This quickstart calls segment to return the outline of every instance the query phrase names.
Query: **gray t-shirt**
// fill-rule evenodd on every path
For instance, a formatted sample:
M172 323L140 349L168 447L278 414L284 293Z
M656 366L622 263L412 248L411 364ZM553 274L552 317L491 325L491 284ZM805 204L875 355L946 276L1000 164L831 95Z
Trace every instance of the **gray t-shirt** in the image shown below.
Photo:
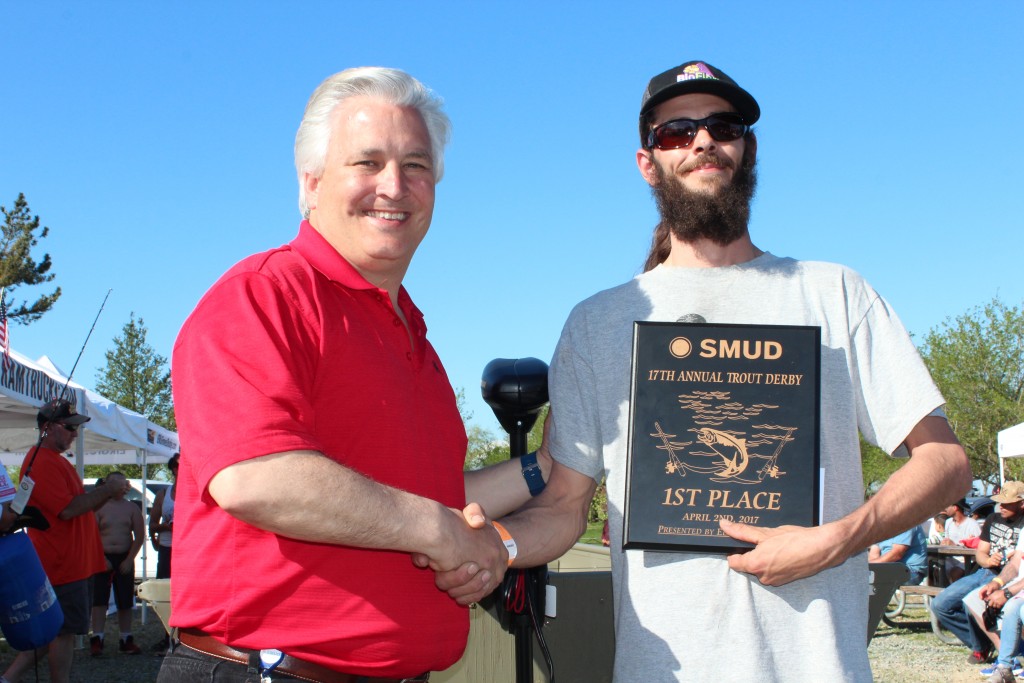
M554 355L550 375L552 415L551 450L557 461L596 480L607 474L616 625L616 682L641 681L871 681L866 649L868 580L866 553L859 554L838 567L780 587L764 586L752 576L730 570L723 554L621 551L633 321L674 321L693 313L712 323L801 325L821 327L821 466L824 472L823 522L838 520L863 503L863 493L858 430L872 443L892 454L920 419L944 403L903 326L884 300L854 271L834 264L798 261L764 254L748 263L718 268L658 267L621 286L601 292L578 305L570 315Z

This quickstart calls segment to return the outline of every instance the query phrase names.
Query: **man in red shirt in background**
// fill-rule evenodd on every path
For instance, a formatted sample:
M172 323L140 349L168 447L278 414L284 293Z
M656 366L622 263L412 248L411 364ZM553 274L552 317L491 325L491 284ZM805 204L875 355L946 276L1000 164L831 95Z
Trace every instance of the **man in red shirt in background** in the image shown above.
M76 470L62 454L70 448L80 426L91 418L78 414L70 401L55 399L41 407L37 415L37 424L41 434L40 444L26 456L21 469L22 481L28 476L34 483L28 502L42 513L49 525L46 531L30 528L28 533L61 606L65 621L59 634L48 646L35 651L20 651L3 676L10 683L17 683L25 671L34 666L34 662L48 652L50 679L53 683L68 683L73 654L74 636L88 634L90 625L91 593L91 577L106 568L97 522L93 512L120 492L128 491L127 479L113 480L87 494Z
M487 589L495 589L514 553L477 509L463 517L465 500L479 501L490 518L516 508L539 490L536 461L510 462L463 476L466 436L453 390L427 335L423 317L402 285L407 268L430 223L450 125L437 97L405 72L372 67L346 70L325 80L311 97L294 143L303 220L293 242L238 262L206 293L184 325L175 344L172 365L176 417L182 446L176 501L171 624L180 628L180 643L162 664L159 683L298 679L335 683L426 680L427 672L447 668L463 654L468 631L468 612L434 587L434 574L418 564L440 571L461 567ZM542 456L539 470L549 471L551 462Z

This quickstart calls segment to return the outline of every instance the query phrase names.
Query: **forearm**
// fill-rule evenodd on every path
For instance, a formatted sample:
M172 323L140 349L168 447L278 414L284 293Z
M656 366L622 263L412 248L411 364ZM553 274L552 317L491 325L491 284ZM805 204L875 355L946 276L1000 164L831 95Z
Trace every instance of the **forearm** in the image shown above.
M835 523L837 532L836 539L841 542L844 555L849 556L870 545L920 523L937 509L963 496L971 484L971 472L966 456L943 418L929 417L923 419L905 441L912 455L910 460L894 473L876 495L855 511Z
M305 541L422 553L433 558L446 541L454 515L438 502L378 483L315 452L301 451L275 454L243 461L218 472L209 483L209 492L220 507L239 520L273 533Z
M1016 579L1019 572L1019 559L1015 559L1008 562L998 574L996 583L998 583L1005 586Z
M162 512L164 497L166 494L166 490L161 490L156 496L149 515L148 527L150 535L165 530L161 524L162 518Z
M990 552L991 548L989 544L981 541L975 553L975 562L978 566L991 569L998 569L1002 563L1000 554L995 556Z
M904 545L903 549L898 550L895 548L891 549L885 553L880 554L878 558L870 561L883 562L901 562L905 554L906 547Z
M137 517L133 521L132 533L133 541L129 551L129 558L134 559L138 554L142 548L145 542L146 536L141 514L140 512Z
M104 487L99 487L89 492L77 496L58 514L59 518L65 521L89 512L96 510L113 497L113 493L108 489Z
M465 472L466 503L477 502L490 518L498 518L520 508L532 498L531 492L524 476L520 457L511 459L479 470ZM551 460L544 449L537 452L537 463L540 468L542 477L545 482L550 478Z
M555 462L546 489L515 513L500 520L517 543L518 554L513 566L520 567L532 567L542 565L561 556L576 543L586 529L587 514L597 483L591 478Z

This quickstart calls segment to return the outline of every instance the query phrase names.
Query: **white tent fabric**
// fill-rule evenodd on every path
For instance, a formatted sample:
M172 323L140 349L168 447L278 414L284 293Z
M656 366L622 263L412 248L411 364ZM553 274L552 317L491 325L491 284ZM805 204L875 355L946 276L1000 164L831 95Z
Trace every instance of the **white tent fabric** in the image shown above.
M79 412L92 418L80 431L76 448L76 458L79 472L84 464L136 464L164 462L179 449L177 434L156 425L143 416L120 406L73 381L67 387L65 398L74 402ZM10 354L10 369L0 364L0 458L5 466L20 466L25 455L38 441L35 417L39 407L53 398L60 396L67 382L66 376L45 356L38 361L32 361L13 350Z
M997 452L1000 462L1000 478L1001 484L1005 479L1003 464L1004 459L1013 458L1024 457L1024 423L1019 424L1000 431L997 435Z

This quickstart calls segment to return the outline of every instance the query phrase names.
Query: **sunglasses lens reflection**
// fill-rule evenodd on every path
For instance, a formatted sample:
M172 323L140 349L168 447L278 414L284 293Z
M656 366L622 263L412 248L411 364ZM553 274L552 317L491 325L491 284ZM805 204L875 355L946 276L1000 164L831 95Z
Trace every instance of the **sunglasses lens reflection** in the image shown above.
M658 146L663 149L672 148L684 148L689 146L693 141L696 136L697 126L694 121L684 120L680 120L670 122L657 129L655 133L655 141Z
M700 127L704 127L716 142L725 142L737 140L745 134L747 128L739 115L725 114L715 114L699 120L687 119L679 119L667 122L653 131L654 145L661 149L676 149L689 147L693 142Z

